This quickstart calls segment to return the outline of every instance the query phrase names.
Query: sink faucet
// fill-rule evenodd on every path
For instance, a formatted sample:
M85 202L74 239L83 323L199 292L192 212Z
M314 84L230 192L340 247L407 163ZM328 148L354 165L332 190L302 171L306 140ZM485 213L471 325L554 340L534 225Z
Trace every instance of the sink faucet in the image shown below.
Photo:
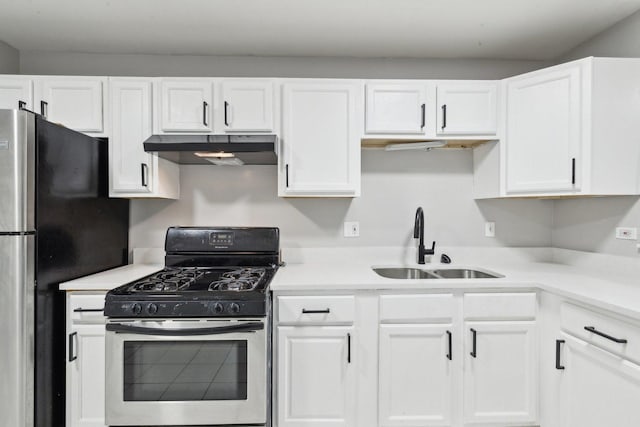
M434 255L435 251L435 246L436 242L433 241L431 249L426 249L424 245L424 215L422 207L418 207L416 211L415 217L414 228L414 238L419 239L418 252L418 264L425 264L426 255Z

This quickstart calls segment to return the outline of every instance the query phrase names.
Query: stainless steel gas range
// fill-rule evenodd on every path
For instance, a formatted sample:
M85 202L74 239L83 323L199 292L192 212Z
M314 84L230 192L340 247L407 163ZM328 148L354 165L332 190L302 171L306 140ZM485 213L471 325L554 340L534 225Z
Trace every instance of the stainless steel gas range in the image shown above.
M277 228L220 228L172 227L167 231L165 269L140 280L112 290L106 296L105 313L108 318L106 344L106 419L109 426L187 426L191 425L262 426L269 424L270 348L270 303L268 286L279 265L279 232Z

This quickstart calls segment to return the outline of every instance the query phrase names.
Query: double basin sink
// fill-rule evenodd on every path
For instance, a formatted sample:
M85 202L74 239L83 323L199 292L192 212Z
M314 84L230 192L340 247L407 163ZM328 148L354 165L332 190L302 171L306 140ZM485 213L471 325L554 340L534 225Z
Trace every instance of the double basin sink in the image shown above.
M500 278L505 276L492 272L463 268L448 268L424 269L409 267L373 267L373 271L380 276L391 279L477 279Z

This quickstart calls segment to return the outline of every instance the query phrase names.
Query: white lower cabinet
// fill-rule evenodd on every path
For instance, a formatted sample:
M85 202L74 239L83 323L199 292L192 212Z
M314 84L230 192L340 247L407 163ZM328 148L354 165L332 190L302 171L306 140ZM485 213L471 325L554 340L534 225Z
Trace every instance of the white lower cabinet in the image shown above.
M466 342L464 354L464 424L481 424L493 426L502 425L512 425L516 426L536 424L537 416L537 370L535 321L478 321L465 323Z
M636 427L640 425L640 366L623 358L562 332L562 347L560 366L564 367L562 374L560 409L561 419L558 425L564 427L601 427L605 426L626 427Z
M384 324L380 326L379 345L379 426L389 427L404 426L450 426L452 421L452 405L454 386L454 379L452 361L452 324Z
M101 311L104 305L104 294L70 293L67 297L67 335L66 400L66 427L105 427L105 318Z
M278 427L310 427L314 426L333 427L353 427L355 418L355 400L357 391L355 378L356 366L352 352L353 326L279 326L278 331L278 355L277 374L278 400L277 407Z

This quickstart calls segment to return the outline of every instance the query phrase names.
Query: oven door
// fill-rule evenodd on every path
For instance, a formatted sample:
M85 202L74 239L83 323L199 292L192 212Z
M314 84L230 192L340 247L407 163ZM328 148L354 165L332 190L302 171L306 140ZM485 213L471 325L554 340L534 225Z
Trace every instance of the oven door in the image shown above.
M267 334L264 320L212 319L159 320L114 320L109 321L106 327L106 420L110 426L133 426L266 424L267 360Z

